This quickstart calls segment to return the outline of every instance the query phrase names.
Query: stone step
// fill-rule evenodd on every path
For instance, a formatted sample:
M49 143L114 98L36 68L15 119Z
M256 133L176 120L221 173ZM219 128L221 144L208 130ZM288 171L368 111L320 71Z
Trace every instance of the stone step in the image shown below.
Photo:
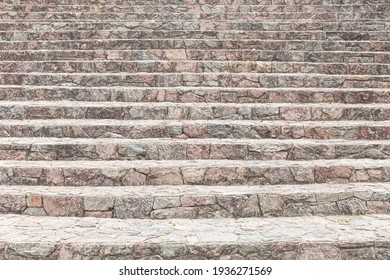
M5 62L28 61L96 61L100 62L109 61L133 62L152 61L156 62L167 61L202 61L202 63L211 62L228 61L234 63L241 61L262 62L298 62L321 63L338 63L359 64L363 63L370 64L387 64L390 59L390 52L361 52L339 51L313 51L291 50L287 51L283 50L258 50L254 48L252 49L243 49L239 50L235 49L206 50L200 49L160 49L138 50L21 50L13 51L15 50L0 51L0 60Z
M204 102L209 103L274 103L335 103L358 104L383 103L390 103L390 89L350 88L324 88L320 89L316 88L234 88L230 87L218 88L191 87L177 88L168 88L164 87L154 88L144 88L106 87L108 86L84 88L86 87L62 86L50 87L44 86L40 87L30 86L0 86L0 100L5 101L29 101L33 100L38 101L46 100L57 101L85 101L102 102L106 101L127 102L153 102L200 103Z
M80 21L118 21L163 20L167 21L182 20L238 20L245 21L253 20L266 22L285 21L293 21L304 22L316 20L316 22L343 21L347 21L388 20L388 16L386 12L374 12L358 13L344 12L322 13L272 13L270 17L268 12L239 12L217 13L99 13L85 12L81 13L75 12L49 12L45 13L39 12L35 13L23 12L0 12L0 22L15 22L26 21L30 22L35 21L55 22Z
M21 31L39 32L43 31L106 30L118 31L135 30L188 30L217 31L233 30L258 31L339 31L388 31L390 28L388 24L388 18L382 13L373 12L369 13L289 13L232 12L222 13L177 13L173 12L163 13L117 13L119 18L116 22L109 21L116 13L96 13L48 12L44 13L0 12L0 23L4 30L16 32ZM173 15L177 15L177 21L171 22ZM353 21L357 27L353 29ZM22 22L18 18L25 18ZM254 22L248 22L251 18ZM80 20L75 20L78 16Z
M114 5L118 6L145 5L215 5L215 0L154 0L146 2L141 0L132 1L122 0L22 0L3 0L3 4L21 5L19 4L30 5ZM373 0L222 0L217 2L220 5L283 5L291 6L298 5L341 5L339 4L348 5L363 5L384 4L388 3L387 0L375 0L373 4Z
M119 13L143 13L147 12L154 13L172 13L176 12L187 13L216 13L239 12L249 12L288 13L318 13L341 12L353 12L357 13L376 12L386 12L390 11L390 5L382 3L369 5L354 4L334 5L249 5L238 5L204 4L168 4L163 5L159 4L152 5L138 4L124 6L114 5L42 5L6 4L0 3L0 10L10 12L70 12Z
M178 139L119 139L107 138L91 139L33 138L0 138L0 160L65 160L69 161L86 160L194 160L204 159L259 160L288 160L292 161L326 159L361 159L365 158L376 159L390 159L390 140L373 141L345 140L333 140L287 139L281 140L275 139L271 142L267 139L188 139L184 140Z
M81 50L141 50L159 49L164 50L185 49L190 52L193 50L236 50L279 51L302 51L319 52L323 51L330 52L364 52L390 52L390 41L324 41L318 40L314 41L298 40L297 41L291 40L286 41L280 40L242 40L238 41L211 39L182 39L172 38L170 39L118 39L96 40L91 39L66 41L31 41L27 42L15 41L0 41L0 49L4 51L10 51L23 50L27 51L40 50L52 51Z
M78 187L16 186L0 186L0 214L19 214L38 216L65 216L134 219L178 219L239 218L283 216L288 217L336 215L390 214L390 185L383 183L353 183L351 184L324 184L290 185L274 187L260 186L243 187L239 186L158 186L147 188L143 187L98 187Z
M50 186L93 186L98 188L102 186L173 185L208 185L212 186L229 185L267 185L296 184L329 183L380 182L390 182L390 160L352 159L339 159L335 160L291 161L274 160L270 161L216 160L189 160L177 161L173 160L159 161L148 160L144 161L0 161L0 185L26 185L33 186L37 185Z
M183 120L179 121L165 120L104 120L56 119L54 120L0 120L0 137L45 137L68 138L128 138L132 139L145 138L219 138L278 139L334 139L357 140L385 140L390 139L390 121L340 121L326 122L304 121L292 122L271 120L267 121L237 120L198 120Z
M389 231L390 215L305 217L283 217L262 219L256 218L232 219L169 219L164 221L131 219L126 220L114 219L66 217L35 217L9 214L0 216L0 259L119 259L230 259L381 259L389 259L390 235Z
M308 40L357 41L390 41L390 32L386 31L322 31L318 30L312 31L246 31L236 30L228 31L172 30L104 30L95 30L83 31L73 30L71 31L34 32L4 31L0 31L0 39L4 41L61 40L101 39L157 39L170 38L174 37L183 39L228 39L232 40L251 39L278 40Z
M4 72L8 73L27 72L66 73L117 73L124 72L128 73L145 72L154 73L159 72L174 73L172 72L219 73L223 72L238 73L312 73L336 75L390 75L390 64L368 63L327 63L319 62L315 63L307 62L282 62L228 61L193 61L189 60L171 61L159 61L58 61L26 62L0 62L0 69ZM350 57L343 60L356 60L367 61L367 57L358 59Z
M173 60L129 61L110 60L98 61L66 61L0 61L0 68L3 73L17 73L21 72L26 73L38 72L43 73L135 73L139 72L156 73L180 73L184 72L191 73L295 73L311 73L337 75L390 75L390 64L352 63L297 62L239 61L213 61ZM367 56L361 59L367 59Z
M252 88L276 88L280 87L291 88L300 88L304 87L319 88L390 88L390 77L387 75L333 75L298 73L188 73L145 73L139 72L130 74L126 73L41 73L32 72L34 73L0 73L0 85L47 86L65 86L96 87L110 85L114 87L190 87L229 87Z
M0 30L4 30L16 32L40 32L44 31L49 32L68 31L114 30L118 31L133 30L180 30L193 31L197 30L204 31L232 31L236 30L247 31L327 31L390 31L390 24L386 21L358 21L336 22L285 22L262 22L230 21L201 20L187 21L177 21L173 22L150 20L141 20L143 21L123 22L118 21L114 22L92 22L88 21L84 22L79 21L75 22L24 22L0 22Z
M328 104L324 103L308 104L291 104L287 103L271 104L237 104L215 103L202 104L184 103L180 104L174 103L138 103L130 104L122 102L80 102L62 101L58 102L48 101L12 102L3 101L0 105L0 119L105 119L128 120L265 120L309 121L365 120L374 121L390 121L390 104L367 104L363 106L359 104Z

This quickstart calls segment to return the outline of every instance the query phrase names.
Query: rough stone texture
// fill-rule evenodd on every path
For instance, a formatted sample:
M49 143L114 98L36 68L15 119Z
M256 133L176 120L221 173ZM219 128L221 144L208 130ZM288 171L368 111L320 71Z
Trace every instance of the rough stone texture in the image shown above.
M153 208L153 198L142 198L138 199L128 197L130 198L117 198L115 201L115 211L114 213L116 218L145 218L149 216Z
M94 196L96 197L84 197L83 201L84 205L84 209L90 211L105 211L114 208L114 199L109 197L98 197Z
M43 199L43 207L46 213L51 216L82 216L83 211L82 202L82 197L73 197L67 196L69 197L60 196L56 197L46 196Z
M184 140L180 139L171 140L167 139L71 139L36 139L33 146L28 145L30 139L20 138L0 138L0 151L6 155L2 160L126 160L176 160L217 159L250 160L304 160L327 159L357 159L361 158L386 159L390 158L390 144L387 139L367 142L360 140L332 140L324 141L304 139L287 139L270 141L266 139L188 139ZM118 146L118 153L113 153L108 159L97 152L97 146L101 143L114 149ZM295 180L305 181L314 176L305 169L292 169ZM63 184L63 176L60 170L55 173L45 174L48 181L59 185ZM133 147L143 147L137 152ZM132 147L132 152L128 153L128 148ZM371 176L375 176L374 172L370 171ZM19 157L20 153L24 154L23 158Z
M42 207L42 197L39 195L32 195L27 197L27 206L29 207L38 208Z
M1 215L0 220L0 243L5 244L2 258L9 259L108 259L112 258L133 259L147 259L151 258L174 259L223 259L227 257L233 259L363 259L382 259L386 257L384 249L389 247L388 215L356 216L343 216L292 218L244 219L237 220L229 219L198 220L182 219L159 221L135 220L122 221L109 219L85 218L61 218L33 217L10 215ZM13 234L22 229L24 224L29 224L29 230L20 235ZM275 243L275 235L279 241ZM370 228L369 232L364 228ZM71 227L72 231L67 230Z
M53 186L50 182L46 181L44 175L38 178L29 176L39 176L36 171L38 166L41 173L45 174L59 169L63 171L65 180L64 184L55 186L105 186L170 185L195 184L200 185L270 185L324 183L381 182L389 182L390 159L372 161L368 159L359 159L353 160L341 159L339 160L290 161L281 161L277 160L265 161L216 160L180 161L171 160L165 161L74 161L70 162L64 161L3 161L0 169L3 173L10 172L14 175L12 177L4 176L4 184L25 185L39 185L38 180L42 185ZM296 172L303 169L302 175ZM361 177L361 173L369 175Z
M88 187L67 189L41 186L35 187L33 191L29 186L8 186L0 187L0 193L3 198L1 213L7 213L26 214L36 216L42 215L63 216L77 216L115 218L178 218L190 217L196 219L227 217L243 218L248 217L267 217L286 216L290 217L314 215L345 215L382 214L390 212L390 189L386 183L355 183L349 184L342 183L336 184L279 185L276 189L272 186L208 186L190 185L177 187L170 185L154 186L146 192L144 187ZM43 198L43 207L39 204L26 208L26 200L19 192L26 193L27 197Z
M0 211L4 213L15 212L19 212L24 210L27 206L26 199L24 195L15 196L13 197L9 195L0 195Z
M154 0L148 1L96 0L3 0L0 8L0 259L389 259L390 167L390 7L385 0L222 0Z

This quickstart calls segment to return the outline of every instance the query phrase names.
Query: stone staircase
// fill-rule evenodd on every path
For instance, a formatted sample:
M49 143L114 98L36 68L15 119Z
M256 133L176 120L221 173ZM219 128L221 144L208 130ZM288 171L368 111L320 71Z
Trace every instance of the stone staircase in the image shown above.
M390 5L387 0L117 0L2 0L0 7L0 259L390 259Z

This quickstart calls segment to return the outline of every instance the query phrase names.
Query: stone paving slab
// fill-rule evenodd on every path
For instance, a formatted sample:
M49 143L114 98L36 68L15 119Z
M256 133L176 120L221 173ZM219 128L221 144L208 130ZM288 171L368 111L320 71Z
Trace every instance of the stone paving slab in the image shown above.
M19 42L9 41L0 41L0 50L7 50L70 50L126 50L130 49L134 50L157 49L185 49L189 50L194 49L212 50L231 49L244 49L294 51L294 50L309 51L338 51L361 52L385 52L390 51L390 42L370 41L329 41L317 40L313 41L301 40L290 40L286 41L280 40L250 40L246 39L238 41L211 39L189 39L172 38L168 39L110 39L104 40L92 39L88 39L65 41L60 40ZM355 22L351 20L351 25Z
M161 219L176 218L190 218L194 219L217 218L237 218L283 216L291 217L296 216L352 215L371 214L390 214L390 185L383 183L355 183L353 184L317 184L281 186L168 186L152 186L147 189L135 186L125 187L78 187L18 186L0 186L0 212L38 216L67 216L113 218Z
M147 139L117 139L113 138L81 139L46 138L0 138L0 160L132 160L180 160L213 159L266 160L288 160L292 161L301 160L355 158L390 159L390 140L385 140L368 142L359 140L337 140L287 139L281 140L275 139L271 142L267 139Z
M327 103L364 104L377 103L390 103L390 90L385 88L378 89L368 88L361 89L347 88L248 88L234 88L230 87L220 88L190 87L168 88L164 87L154 88L97 87L90 88L71 86L4 86L0 85L0 100L17 101L41 101L45 100L58 101L95 101L140 102L157 102L196 103L211 103L215 102L226 103L288 103L292 104L299 103L303 104L320 102Z
M389 139L390 130L389 121L300 121L296 122L292 121L263 120L228 120L228 124L226 120L126 120L120 120L60 119L53 120L0 120L0 137L45 137L68 138L128 138L132 139L147 138L223 138L276 139L300 139L304 138L313 139L377 140Z
M358 104L326 104L320 103L299 105L286 103L278 104L231 104L217 103L199 104L185 103L181 104L171 103L160 103L156 104L148 103L137 103L131 104L120 102L73 102L69 101L55 102L42 101L24 102L11 102L3 101L0 105L0 119L106 119L129 120L209 120L217 119L230 120L275 120L298 121L321 121L354 120L385 121L390 120L390 104L368 104L363 108Z
M85 218L32 217L17 215L0 215L0 259L227 259L385 259L389 258L390 219L388 215L346 216L279 218L262 219L254 218L236 220L232 219L172 220L157 221L151 220L128 220Z
M340 159L336 160L294 161L280 161L209 160L177 161L173 160L161 161L148 160L144 161L0 161L0 183L5 185L88 186L102 186L165 185L270 185L293 184L328 183L375 182L390 182L390 160L352 159Z

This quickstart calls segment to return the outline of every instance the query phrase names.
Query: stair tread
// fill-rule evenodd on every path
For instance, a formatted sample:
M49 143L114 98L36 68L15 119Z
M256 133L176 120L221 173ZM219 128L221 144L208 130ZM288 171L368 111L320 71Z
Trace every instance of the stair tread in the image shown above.
M195 104L187 102L180 103L172 102L161 102L155 103L147 102L125 103L126 102L104 101L99 102L87 101L70 101L66 100L62 101L51 101L42 100L38 101L1 101L0 106L8 107L10 106L41 107L51 106L66 107L120 107L118 108L127 107L177 107L177 108L190 106L197 108L209 108L221 106L221 107L236 108L244 107L253 108L281 108L285 107L294 108L309 108L313 107L324 108L390 108L390 104L386 103L362 104L324 103L311 103L299 104L283 103L261 104L219 103L197 103Z
M390 159L380 159L376 160L366 159L338 159L336 160L313 160L301 161L271 160L265 160L261 161L253 160L172 160L152 160L126 161L39 161L16 161L8 160L0 161L0 167L5 168L32 168L36 169L41 168L59 168L82 169L91 169L96 168L100 169L141 168L145 167L164 168L175 168L179 167L183 168L188 167L196 168L231 167L261 167L265 168L270 167L276 168L300 166L301 167L308 167L321 166L325 167L342 166L353 166L357 168L361 168L366 169L378 167L390 167Z
M165 145L169 144L173 145L178 144L215 144L220 145L255 144L267 146L280 145L342 145L346 146L353 145L387 145L390 143L390 139L376 140L366 141L368 140L330 139L319 140L313 139L273 139L271 143L269 139L236 139L222 138L184 139L151 138L130 139L112 138L55 138L47 137L43 138L23 137L14 138L16 137L2 138L0 136L0 145L8 145L12 144L19 145L62 145L66 144L70 145L101 144L133 144L138 143L147 144L152 143Z
M390 24L390 4L383 0L152 0L2 0L0 10L0 259L390 259L390 234Z
M293 203L294 199L304 201L305 197L310 200L313 196L326 193L329 194L342 194L344 198L355 197L369 199L375 194L377 198L383 197L379 200L387 201L390 196L390 187L389 183L372 182L357 183L334 183L330 184L326 183L310 184L282 185L276 185L272 186L264 185L252 185L248 186L236 185L215 186L199 185L160 185L144 187L145 186L101 186L97 188L93 186L46 186L40 185L32 187L20 185L16 186L10 185L0 185L0 195L27 196L37 194L47 196L53 195L64 196L113 197L162 197L185 196L197 197L212 196L243 195L277 195L286 196L290 198Z
M295 121L273 120L216 120L134 120L88 119L56 119L34 120L26 119L28 120L0 120L0 125L34 125L38 126L51 125L61 125L59 126L74 125L84 126L93 125L100 125L102 126L107 125L111 126L126 125L148 126L149 125L168 125L197 124L230 125L255 125L270 126L275 125L298 126L316 126L337 127L372 126L370 127L381 126L386 126L390 125L390 120L382 121L351 120L345 121Z
M219 91L223 90L227 92L232 91L247 91L251 90L263 92L273 92L290 91L305 92L309 91L328 92L386 92L390 92L390 88L329 88L307 87L288 88L288 87L267 88L245 87L211 87L213 88L202 86L196 87L190 86L168 87L139 87L133 86L129 87L123 86L92 86L87 88L85 87L72 85L68 86L60 85L15 85L0 85L0 89L21 89L25 90L34 89L68 89L70 90L75 89L92 90L96 89L109 90L109 89L114 90L159 90L157 89L166 90L183 90L192 91L194 90L203 91L207 90L212 91Z

